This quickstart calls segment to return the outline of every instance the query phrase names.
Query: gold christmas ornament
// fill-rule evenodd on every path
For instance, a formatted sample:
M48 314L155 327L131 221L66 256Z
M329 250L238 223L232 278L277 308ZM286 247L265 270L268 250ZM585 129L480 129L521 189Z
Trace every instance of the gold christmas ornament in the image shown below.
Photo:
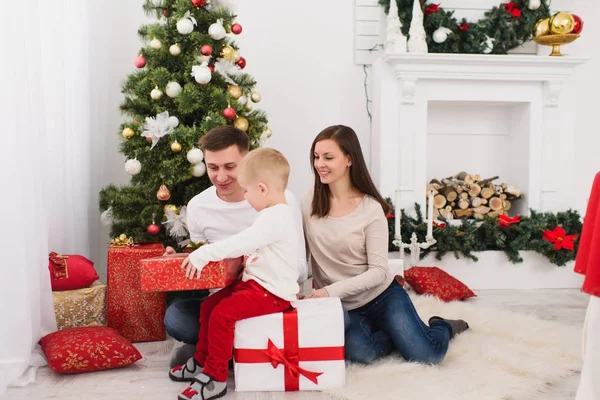
M122 135L125 139L129 139L135 135L135 133L132 128L127 127L122 131Z
M239 116L235 118L234 122L234 126L238 129L242 130L242 131L246 132L248 128L248 121L245 117Z
M264 132L264 133L268 139L269 138L272 136L272 130L271 132L270 128L266 128Z
M180 143L175 140L170 146L172 151L175 152L180 152L182 149L182 147Z
M550 32L554 34L558 34L562 35L565 34L569 34L573 29L575 21L572 15L568 13L564 12L558 12L551 18L549 23L550 27Z
M249 101L245 104L244 108L248 111L252 111L253 109L253 103Z
M251 95L251 100L255 103L261 102L260 101L261 99L261 95L257 92L253 92Z
M235 85L230 85L228 88L228 93L232 98L237 100L238 99L242 96L243 92L241 88L239 86Z
M127 235L123 233L123 235L122 233L119 237L119 239L122 241L126 241L127 239Z
M550 30L550 18L545 18L540 20L535 24L533 33L535 38L536 37L543 36L549 34Z
M230 46L224 46L221 51L221 54L222 58L228 61L232 61L235 56L235 50Z
M171 210L173 213L178 214L179 214L179 210L176 205L172 204L168 204L164 206L164 212L166 215L167 211L167 210Z

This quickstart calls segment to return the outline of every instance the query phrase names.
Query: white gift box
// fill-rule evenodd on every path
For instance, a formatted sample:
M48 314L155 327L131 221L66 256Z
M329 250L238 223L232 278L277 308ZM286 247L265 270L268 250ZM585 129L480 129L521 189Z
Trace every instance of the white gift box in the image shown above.
M234 350L234 366L236 391L315 391L343 387L345 383L344 338L344 326L342 306L339 298L329 297L296 301L294 310L247 319L237 322L235 329Z

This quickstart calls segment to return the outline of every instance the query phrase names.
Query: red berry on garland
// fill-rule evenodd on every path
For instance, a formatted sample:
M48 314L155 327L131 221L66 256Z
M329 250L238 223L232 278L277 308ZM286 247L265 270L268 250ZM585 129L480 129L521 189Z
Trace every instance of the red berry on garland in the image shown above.
M147 230L148 234L153 235L158 235L160 232L160 227L154 223L153 223L147 227Z
M245 61L244 57L240 57L236 63L236 65L240 67L242 69L244 69L246 65L246 59Z
M229 120L233 120L235 118L236 114L235 110L231 107L227 107L223 112L223 116L227 119Z
M202 7L206 4L206 0L191 0L191 3L196 7Z
M168 13L167 9L163 9L163 15L166 17L168 17Z
M239 35L242 31L242 26L240 24L236 23L232 25L231 30L233 34Z
M134 61L134 66L137 68L144 68L146 64L146 59L141 55L137 56Z
M575 14L571 14L574 20L573 28L571 33L574 34L580 34L583 28L584 23L583 22L581 18L577 15Z
M200 51L202 55L206 56L210 56L212 54L213 50L212 46L208 44L206 44L202 46Z
M208 67L211 73L213 73L215 68L214 65L209 65Z

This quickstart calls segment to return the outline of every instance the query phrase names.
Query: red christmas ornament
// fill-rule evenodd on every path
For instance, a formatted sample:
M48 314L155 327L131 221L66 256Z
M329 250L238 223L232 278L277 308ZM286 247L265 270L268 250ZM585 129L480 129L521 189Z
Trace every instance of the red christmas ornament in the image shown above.
M236 114L235 110L231 107L227 107L223 112L223 116L227 119L229 120L233 120L235 118Z
M196 7L202 7L206 4L206 0L191 0L191 3Z
M213 73L215 68L214 65L209 65L208 67L211 73Z
M512 17L519 18L521 17L521 10L519 9L517 4L511 1L512 2L506 3L504 5L505 9Z
M574 20L574 22L573 29L571 33L574 34L580 34L583 28L584 23L583 22L583 21L579 16L575 14L571 14Z
M242 31L242 26L240 24L236 23L232 25L231 30L233 34L239 35Z
M160 227L154 223L153 223L147 227L147 230L148 234L153 235L158 235L160 232Z
M202 46L200 51L202 55L206 56L210 56L212 54L213 50L212 46L208 44L206 44Z
M137 68L144 68L146 64L146 59L141 55L137 56L134 61L134 66Z
M240 67L242 69L244 69L246 65L246 61L244 57L240 57L236 63L236 65Z

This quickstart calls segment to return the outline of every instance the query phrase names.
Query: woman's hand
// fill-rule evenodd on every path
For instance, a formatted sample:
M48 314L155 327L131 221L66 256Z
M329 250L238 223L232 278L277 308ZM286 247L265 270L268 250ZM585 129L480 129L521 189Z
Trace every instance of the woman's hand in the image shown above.
M304 299L317 298L322 298L329 297L329 294L325 288L321 288L321 289L314 290L310 293L305 296Z

